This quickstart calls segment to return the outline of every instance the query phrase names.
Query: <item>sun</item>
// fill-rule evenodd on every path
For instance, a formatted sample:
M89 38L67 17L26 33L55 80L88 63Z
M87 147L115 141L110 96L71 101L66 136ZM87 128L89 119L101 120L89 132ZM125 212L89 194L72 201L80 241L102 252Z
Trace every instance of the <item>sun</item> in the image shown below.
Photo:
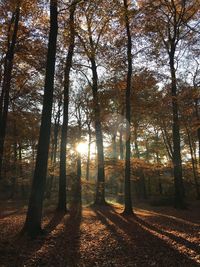
M83 155L88 153L88 144L85 142L80 142L82 143L78 143L76 147L76 151L81 154Z
M89 144L86 140L86 142L81 142L76 145L76 151L82 155L83 156L89 155L88 154ZM91 142L90 145L90 158L94 158L96 154L96 146L95 142Z

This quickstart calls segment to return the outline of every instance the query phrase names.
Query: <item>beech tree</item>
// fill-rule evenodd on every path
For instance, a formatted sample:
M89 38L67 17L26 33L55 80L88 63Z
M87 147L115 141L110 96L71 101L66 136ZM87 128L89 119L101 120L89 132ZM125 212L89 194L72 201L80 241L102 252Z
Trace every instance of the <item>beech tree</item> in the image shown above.
M92 90L93 98L94 120L96 137L97 151L98 164L97 165L97 184L96 191L95 204L100 205L105 204L105 180L104 159L104 155L103 138L101 120L101 112L99 94L99 85L98 66L97 59L99 51L100 45L100 40L106 29L109 19L105 14L107 11L106 9L102 14L100 11L100 1L96 2L96 3L89 1L86 6L83 6L80 19L80 26L83 20L86 26L86 30L80 27L79 26L78 35L82 48L83 48L89 62L90 66L88 66L92 73L92 82L89 82Z
M129 15L129 4L127 0L124 0L124 12L125 24L127 36L127 52L128 70L127 75L126 96L126 103L125 101L126 109L126 113L125 111L126 117L126 144L125 165L125 173L124 202L125 203L124 214L129 214L127 215L133 214L132 206L131 187L131 172L130 159L131 153L130 148L131 130L130 132L131 114L131 107L130 103L132 75L132 44L130 28Z
M176 63L178 50L180 51L182 42L186 41L191 32L191 31L187 26L194 19L198 9L198 1L177 1L173 0L169 2L161 0L152 2L148 1L138 1L142 6L142 11L145 15L145 21L146 31L154 33L154 39L150 40L155 43L156 50L161 49L161 43L167 53L169 64L171 83L171 98L172 108L173 124L172 128L173 136L173 152L172 156L173 158L174 174L175 196L174 204L176 208L185 208L185 197L183 181L181 151L180 140L181 142L180 133L180 129L178 97ZM150 15L151 19L148 19Z
M50 26L47 57L46 68L44 91L42 115L41 122L38 145L36 162L31 191L26 219L23 231L30 235L34 236L42 232L41 226L42 212L43 201L46 181L49 145L50 141L51 117L53 98L55 65L56 57L57 31L58 33L58 21L57 0L50 0Z
M4 144L6 132L7 121L9 102L11 83L14 56L15 52L15 48L17 40L17 35L19 26L20 12L20 1L16 2L15 12L14 10L12 16L8 30L8 37L7 50L6 55L4 61L4 73L3 77L2 88L0 98L0 178L1 180L1 175L3 156Z
M70 37L69 38L69 45L68 52L65 65L64 82L64 98L63 119L61 135L61 139L60 160L60 167L59 188L59 197L57 210L65 212L66 210L66 150L67 138L68 118L68 114L69 96L70 76L70 72L72 64L72 61L74 49L75 33L74 16L76 8L76 6L79 1L76 0L71 3L69 10L70 14L69 23L69 28L70 26L69 33Z

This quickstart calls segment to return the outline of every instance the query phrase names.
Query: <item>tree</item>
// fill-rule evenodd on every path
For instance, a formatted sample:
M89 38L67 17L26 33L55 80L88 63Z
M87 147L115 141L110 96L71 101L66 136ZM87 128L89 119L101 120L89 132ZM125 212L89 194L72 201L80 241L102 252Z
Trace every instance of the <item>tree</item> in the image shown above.
M58 27L57 14L58 16L57 7L57 0L50 0L50 26L47 57L45 81L43 101L43 105L41 122L38 145L36 162L32 185L27 214L25 224L23 230L25 232L29 235L34 236L41 233L42 229L41 228L42 210L43 202L46 180L47 167L48 159L48 153L50 140L51 118L53 98L55 65L57 37Z
M66 150L67 138L68 118L68 114L69 96L70 76L70 72L72 64L72 61L74 49L75 33L74 16L76 8L76 6L79 1L74 0L76 1L73 1L69 9L70 13L69 23L70 29L70 36L68 52L65 65L64 84L64 101L63 116L63 120L61 134L61 139L60 160L60 167L59 188L59 194L58 205L57 210L65 212L66 210Z
M5 139L7 122L7 118L8 112L9 102L11 83L12 73L13 67L13 63L17 38L18 29L19 25L20 11L20 1L17 1L15 10L13 13L9 27L8 34L8 45L6 54L5 58L4 69L4 75L2 85L2 89L0 97L0 180L1 178L2 165L3 157L4 143ZM11 24L14 24L13 31L13 33L11 29L13 25ZM12 33L12 37L10 41L10 36Z
M101 112L99 94L99 83L97 59L98 52L100 45L100 41L108 23L109 19L105 14L100 12L99 1L95 3L91 1L88 4L88 8L83 6L84 15L80 18L84 18L86 24L87 30L80 28L78 34L80 42L89 61L90 65L89 67L92 73L92 83L89 81L92 90L93 98L94 119L96 139L97 149L97 154L98 160L97 167L98 171L97 176L97 184L96 191L95 204L100 205L105 205L105 178L104 159L104 155L103 138L101 120ZM84 31L86 35L83 35Z
M182 173L182 166L181 151L180 140L181 142L180 133L180 129L178 97L177 78L176 62L177 58L177 53L181 48L181 42L185 40L192 31L188 29L187 25L193 20L198 9L198 1L186 1L178 0L166 1L160 0L152 2L147 0L148 1L140 1L143 5L143 11L145 15L145 23L147 31L155 34L151 41L153 41L158 54L162 54L161 50L164 48L167 53L169 64L171 83L171 94L172 114L172 118L173 126L172 124L173 153L172 155L173 159L174 175L175 195L174 204L176 208L185 208L185 197ZM154 19L148 19L149 16Z
M125 165L125 178L124 197L124 201L125 205L124 212L122 213L129 215L133 214L132 206L131 189L131 173L130 158L131 154L130 147L130 142L131 136L130 138L131 131L130 133L131 113L131 108L130 101L131 91L132 71L132 44L130 28L129 17L129 5L127 0L124 0L124 12L125 24L127 35L127 50L128 70L127 75L126 96L126 113L125 111L126 117L126 144Z

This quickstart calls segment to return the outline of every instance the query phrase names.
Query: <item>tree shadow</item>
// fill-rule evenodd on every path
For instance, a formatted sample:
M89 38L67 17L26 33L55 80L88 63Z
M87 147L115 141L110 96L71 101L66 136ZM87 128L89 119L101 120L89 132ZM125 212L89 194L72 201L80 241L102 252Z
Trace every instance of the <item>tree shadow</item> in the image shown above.
M197 262L183 254L180 250L175 249L164 240L151 232L149 230L153 227L135 216L123 216L111 208L107 209L97 208L99 209L94 209L98 219L106 226L115 237L119 244L119 246L124 246L126 251L124 256L126 256L127 260L132 263L136 260L141 264L135 266L149 266L147 263L148 261L151 266L150 262L156 266L198 266ZM194 248L193 244L185 242L184 245L188 245L188 249L192 246L193 250ZM180 239L176 239L175 242L181 241L180 246L184 241ZM158 231L156 232L165 236L165 232ZM173 240L173 235L168 236ZM158 230L154 228L154 231ZM147 261L145 262L145 256ZM157 256L155 259L155 254Z
M24 262L31 259L36 252L39 251L48 239L51 234L61 222L63 219L65 215L65 213L63 213L55 211L52 218L49 221L44 227L44 234L38 236L34 239L30 238L30 237L18 234L15 239L15 258L13 254L13 258L14 262L13 266L24 266ZM48 212L45 216L50 216L51 213Z
M0 219L2 219L15 215L21 215L25 213L25 210L12 210L14 211L9 211L0 213Z
M63 212L61 212L55 211L53 216L49 222L44 228L45 234L48 234L52 232L60 223L65 215L67 214Z
M71 205L69 213L66 217L64 213L56 212L48 224L44 227L45 235L40 236L33 240L21 240L18 245L18 249L16 257L14 261L10 266L20 267L25 266L77 266L80 258L80 225L82 216L82 212L81 203L77 204L72 206Z
M181 245L183 245L190 249L194 250L196 253L200 255L200 247L196 244L191 242L184 238L171 233L165 231L160 229L154 225L151 224L145 221L138 217L136 217L135 220L139 223L147 228L156 232L164 236L168 237L177 243Z
M148 214L152 217L159 216L163 221L167 219L176 224L177 223L185 225L186 227L190 226L191 227L195 227L193 226L199 227L199 221L198 219L190 218L190 221L188 217L183 215L184 214L179 214L176 210L176 217L173 213L173 212L168 214L164 214L163 212L152 209L143 209L139 208L137 209L136 209L138 213L143 212L147 213Z
M80 231L80 227L82 219L82 204L81 202L79 203L73 203L70 208L70 216L68 221L66 222L64 235L66 238L66 250L64 251L64 255L66 262L66 266L79 266L80 256L80 235L81 235Z

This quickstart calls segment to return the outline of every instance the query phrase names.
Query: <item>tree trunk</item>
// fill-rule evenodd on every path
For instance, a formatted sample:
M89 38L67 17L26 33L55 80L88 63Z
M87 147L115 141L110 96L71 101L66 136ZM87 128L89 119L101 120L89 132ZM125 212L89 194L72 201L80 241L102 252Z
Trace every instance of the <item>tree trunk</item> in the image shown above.
M120 131L119 143L120 149L120 160L124 160L124 151L123 136L123 131L121 126Z
M190 151L192 164L193 174L195 185L195 187L198 201L200 198L200 193L198 180L198 176L196 170L197 172L196 167L196 165L194 155L192 144L192 142L188 127L186 125L186 130L188 138L188 140Z
M51 163L52 167L53 167L52 170L53 173L51 174L49 179L49 183L47 183L46 197L49 198L51 197L51 193L54 179L54 174L57 158L57 154L58 140L59 128L60 124L60 120L61 106L62 98L59 100L58 109L55 120L54 125L54 129L52 145Z
M130 159L131 152L130 149L130 129L131 115L130 94L131 90L132 70L132 56L131 52L132 48L132 43L130 29L128 13L128 5L127 0L124 0L125 23L126 27L127 37L127 49L128 69L127 77L126 96L126 146L125 167L125 191L124 189L125 205L124 212L122 213L129 215L133 214L132 206L131 185L131 177L130 170L131 172Z
M137 158L140 159L140 153L138 144L138 140L137 127L137 122L135 122L134 125L134 138L135 152Z
M199 158L198 163L200 168L200 126L197 130L198 145L198 160ZM195 100L195 110L197 119L199 122L200 117L199 112L199 99Z
M116 138L116 134L113 134L112 141L112 145L113 147L112 148L113 150L112 155L113 153L112 157L113 159L117 159L117 151Z
M104 158L103 139L101 126L100 115L100 108L98 96L98 79L97 68L96 63L94 58L91 58L92 71L93 77L93 86L92 84L93 98L94 111L95 121L95 131L96 135L97 153L98 168L97 181L96 195L95 204L100 205L104 205L105 203L105 179L104 162Z
M176 51L172 49L172 51L170 55L170 62L171 78L172 82L171 87L172 105L173 117L173 130L172 128L173 136L173 157L174 175L175 195L175 202L174 204L176 208L185 208L184 192L184 188L182 176L182 161L181 157L180 136L180 130L178 109L177 92L176 77L176 73L174 65L174 51Z
M165 145L169 160L172 160L173 156L172 157L173 151L172 152L171 142L169 140L165 129L164 131L162 127L161 129L163 140Z
M12 72L13 68L13 64L15 49L17 38L18 28L19 24L20 10L19 2L18 0L17 6L15 12L14 26L11 43L9 43L8 52L7 50L5 61L4 75L2 87L1 100L1 105L0 110L1 108L0 117L0 178L1 180L1 175L3 158L3 154L5 138L6 133L7 121L8 110L9 104L9 100L11 84Z
M57 0L50 0L50 28L47 57L45 81L43 101L43 105L41 122L38 145L36 162L31 191L25 225L23 231L29 235L34 236L41 233L41 228L42 210L43 202L46 180L47 167L48 161L48 155L50 139L51 121L52 108L53 98L54 80L55 66L56 54L57 34L58 30L57 13Z
M91 132L90 125L88 125L88 132L89 136L88 145L87 162L86 169L86 180L89 181L90 175L90 157L91 143Z
M82 174L81 165L81 155L78 151L77 154L78 152L77 163L77 178L76 185L75 200L75 204L80 204L81 202L81 178ZM81 124L79 121L79 138L78 138L80 141L81 137Z
M76 1L71 5L70 10L70 18L69 22L70 28L70 43L67 56L65 69L64 88L64 100L63 117L63 121L61 133L61 139L60 160L60 167L59 186L59 193L57 210L62 212L66 212L66 150L67 140L68 120L68 116L69 96L70 74L74 49L75 31L74 21L74 17L76 6Z
M14 117L13 126L13 133L14 137L13 148L13 171L11 179L12 177L12 189L10 197L12 199L14 199L16 192L16 188L18 172L17 161L18 156L17 153L17 134L16 121Z

